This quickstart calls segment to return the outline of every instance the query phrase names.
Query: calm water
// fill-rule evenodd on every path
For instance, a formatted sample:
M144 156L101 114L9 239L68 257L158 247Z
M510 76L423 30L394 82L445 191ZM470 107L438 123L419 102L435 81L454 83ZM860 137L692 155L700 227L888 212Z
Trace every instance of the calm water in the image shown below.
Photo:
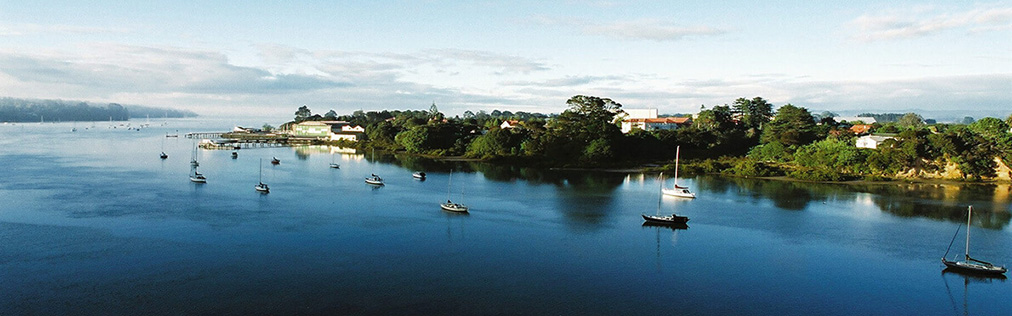
M210 180L202 186L187 181L193 141L181 137L187 131L223 131L234 122L197 119L156 121L140 131L109 128L109 123L77 123L0 125L0 295L0 314L569 314L856 314L1007 315L1012 313L1012 281L943 273L939 260L959 225L965 225L965 205L975 205L971 244L976 257L1012 266L1012 229L1009 224L1011 188L1007 185L828 185L711 177L680 179L700 195L693 201L664 197L661 211L690 216L689 229L643 226L639 214L657 212L658 184L654 175L536 170L466 163L444 163L390 155L334 154L326 147L243 149L234 161L227 151L199 151L200 169ZM470 216L440 212L437 203L447 199L448 170L454 169L450 196L471 206ZM273 190L265 196L255 192L259 159L264 158L263 179ZM376 189L362 182L371 172L384 176L388 185ZM409 174L419 170L429 173L426 181L414 181ZM949 255L963 252L961 234ZM342 165L339 171L327 168L333 158ZM273 156L283 160L277 167L265 163ZM156 157L163 147L170 157L163 161ZM179 130L180 139L162 136Z

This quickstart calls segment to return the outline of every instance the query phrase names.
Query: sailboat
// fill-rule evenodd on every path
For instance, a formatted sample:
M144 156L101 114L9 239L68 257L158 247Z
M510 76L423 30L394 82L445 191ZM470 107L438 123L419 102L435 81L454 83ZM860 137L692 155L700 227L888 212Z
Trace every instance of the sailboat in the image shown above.
M258 183L255 187L255 190L260 192L263 193L269 193L270 191L268 185L262 182L262 158L260 158L259 166L260 168Z
M688 218L684 216L679 216L673 213L670 215L660 215L661 197L659 193L658 197L657 210L655 215L641 214L642 218L647 222L654 223L672 225L684 225L688 220ZM663 173L662 173L657 177L663 192Z
M941 259L942 263L948 268L966 272L986 274L1003 274L1008 270L1002 266L997 266L991 263L971 258L969 255L969 241L972 206L968 206L966 242L965 254L964 255L965 261L950 261L945 258L948 253L948 249ZM951 249L952 243L951 240L949 248ZM953 242L956 236L957 235L953 235ZM958 227L956 233L958 235Z
M379 176L374 173L369 177L365 177L365 181L367 184L380 186L384 185L383 179ZM373 148L372 153L373 159L375 162L375 148Z
M336 161L335 155L332 154L332 161L329 165L330 168L339 169L340 167L340 166Z
M674 181L674 187L670 189L662 188L662 194L685 198L696 198L695 194L689 191L687 187L680 186L677 184L678 178L679 160L680 150L680 146L677 146L676 149L675 170Z
M280 164L280 160L278 158L274 157L273 157L271 161L272 164L276 165Z
M450 191L452 180L452 171L451 169L448 179L448 188L447 199L446 203L441 203L440 205L441 209L448 211L455 212L459 212L461 213L468 212L468 208L466 205L459 203L455 203L451 202L450 197ZM463 188L462 190L461 198L463 198Z

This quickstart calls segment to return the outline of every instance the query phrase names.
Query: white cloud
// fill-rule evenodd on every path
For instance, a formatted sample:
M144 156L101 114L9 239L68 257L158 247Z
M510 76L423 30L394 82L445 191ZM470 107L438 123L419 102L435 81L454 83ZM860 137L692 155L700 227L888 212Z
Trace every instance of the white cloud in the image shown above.
M1012 29L1012 8L978 8L962 12L952 13L935 13L936 10L923 8L904 11L895 11L877 14L864 14L850 21L849 25L856 29L857 33L854 37L860 40L867 41L887 40L919 37L952 30L961 30L969 33L1006 30Z
M9 24L7 25L0 25L0 36L6 36L11 37L15 36L44 35L49 34L72 35L95 34L119 34L130 33L129 29L118 27L104 27L84 26L61 24L46 25L32 24Z
M572 18L553 18L545 16L535 16L528 19L533 23L545 25L560 25L574 28L583 34L610 37L622 40L678 41L690 37L713 36L724 34L726 30L708 26L682 26L658 19L645 19L611 22L605 22Z

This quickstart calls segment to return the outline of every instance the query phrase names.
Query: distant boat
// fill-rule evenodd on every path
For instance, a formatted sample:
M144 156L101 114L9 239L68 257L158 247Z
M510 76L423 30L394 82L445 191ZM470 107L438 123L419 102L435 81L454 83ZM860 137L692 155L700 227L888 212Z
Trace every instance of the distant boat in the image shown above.
M995 275L1003 274L1008 270L1002 266L997 266L991 263L971 258L969 254L970 243L969 242L971 217L972 213L972 206L968 207L966 241L966 248L964 256L965 261L950 261L945 258L948 253L948 249L941 259L942 263L949 269L965 272ZM952 243L951 241L949 247L951 249ZM953 236L953 242L956 236ZM957 230L956 234L958 234L958 226Z
M332 161L329 165L330 168L339 169L340 167L340 166L335 160L335 155L332 154Z
M280 160L278 158L274 157L271 161L272 164L276 165L280 164Z
M677 146L676 149L675 169L674 182L674 187L670 189L662 188L662 194L669 195L678 197L689 198L696 198L695 194L689 191L687 187L677 185L678 178L679 160L680 150L680 146Z
M371 174L371 176L365 178L365 182L368 184L375 185L385 185L382 178L375 174Z
M234 151L231 154L231 158L233 159L237 159L238 157L238 153Z
M661 194L658 195L657 212L653 215L641 214L642 218L647 222L662 224L677 225L684 225L688 220L688 218L684 216L679 216L673 213L670 215L661 215L659 214L661 203ZM661 173L658 178L658 182L659 182L663 191L663 173Z
M412 175L413 178L421 180L425 180L426 178L426 174L423 172L414 172Z
M382 178L374 173L369 177L366 177L365 180L366 183L372 185L376 185L380 186L385 185ZM372 152L373 160L375 160L375 149L373 148Z
M161 143L162 148L161 155L160 153L160 158L163 159L163 160L168 158L168 156L164 151L164 144L165 142L163 138L162 141L162 145Z
M197 171L196 167L193 168L193 173L189 176L190 181L197 183L206 183L207 181L206 177Z
M469 211L469 208L465 205L461 203L453 203L450 199L450 192L452 181L452 171L451 169L448 179L448 188L447 199L446 203L441 203L440 206L441 209L452 212L464 213ZM463 199L463 191L462 189L461 199Z
M260 168L258 184L255 186L255 190L260 192L263 193L269 193L270 191L268 185L262 182L262 157L259 164Z

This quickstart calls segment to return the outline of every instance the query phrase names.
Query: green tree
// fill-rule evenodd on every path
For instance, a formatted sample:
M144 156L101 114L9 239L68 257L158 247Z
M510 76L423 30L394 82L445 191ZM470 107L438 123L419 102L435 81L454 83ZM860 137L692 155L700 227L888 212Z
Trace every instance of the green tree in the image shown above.
M767 143L776 141L788 146L795 145L802 145L807 144L815 140L816 134L814 118L807 109L788 104L781 107L777 112L776 118L772 121L766 124L762 131L761 139L761 143Z
M311 110L306 106L304 105L300 107L299 107L295 113L295 121L297 122L301 122L307 120L312 114Z
M734 124L732 118L731 108L725 105L723 106L716 106L709 110L704 110L700 111L697 117L693 122L693 126L704 131L723 130L732 128Z
M773 106L761 97L755 97L752 99L740 98L736 99L733 106L734 110L742 114L745 127L751 130L755 133L761 130L766 122L769 122L773 115Z
M275 128L271 125L267 123L264 123L262 127L262 131L264 132L268 132L268 133L273 131L274 129Z
M337 120L337 113L332 109L325 114L323 118L326 120L329 120L334 121L332 120Z
M915 113L906 113L901 117L897 120L896 124L903 127L908 128L919 128L924 126L924 122L923 118L919 115Z

